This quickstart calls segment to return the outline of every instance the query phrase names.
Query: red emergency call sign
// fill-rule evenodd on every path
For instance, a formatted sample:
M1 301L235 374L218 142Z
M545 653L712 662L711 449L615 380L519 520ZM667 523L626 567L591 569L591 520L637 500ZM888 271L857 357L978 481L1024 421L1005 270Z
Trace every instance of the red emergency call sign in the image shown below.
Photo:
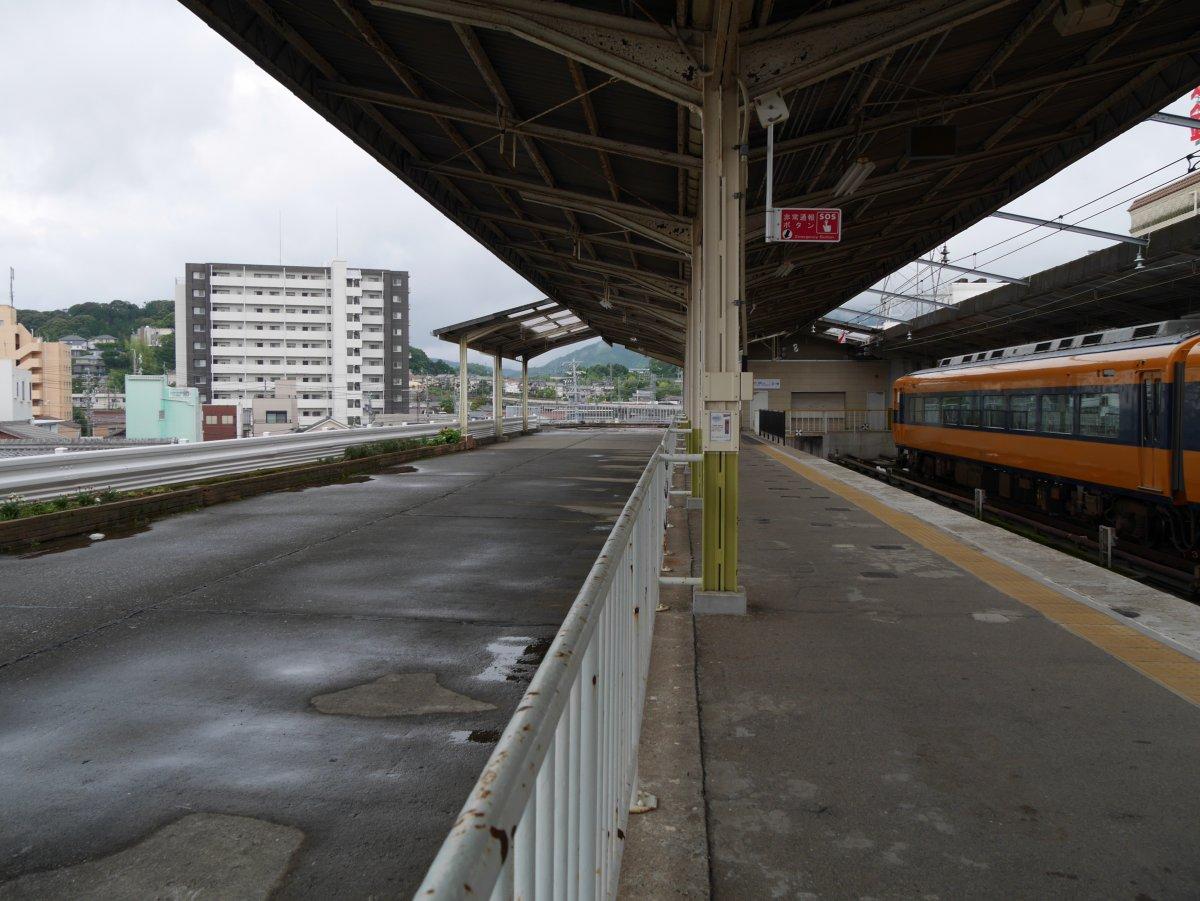
M841 242L842 210L835 208L784 208L779 210L779 240L785 242Z

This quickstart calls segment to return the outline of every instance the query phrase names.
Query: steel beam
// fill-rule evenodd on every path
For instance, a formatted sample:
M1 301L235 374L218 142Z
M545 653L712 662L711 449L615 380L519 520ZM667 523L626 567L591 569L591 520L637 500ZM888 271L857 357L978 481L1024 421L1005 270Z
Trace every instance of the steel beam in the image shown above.
M617 206L602 199L568 197L565 192L548 193L531 189L522 192L522 197L530 202L558 209L568 209L593 215L620 227L638 234L682 254L690 250L691 221L680 215L661 214L656 211L636 208L626 204Z
M817 83L926 38L948 31L974 19L1014 4L1018 0L910 0L901 4L890 0L860 0L830 10L795 17L781 28L769 27L746 35L742 46L740 73L753 95L775 91L786 92Z
M375 6L448 22L503 31L677 102L698 110L700 103L700 68L688 44L691 34L683 31L669 37L651 22L578 8L543 0L374 0L370 0Z
M1149 239L1136 237L1078 226L1055 221L1021 215L1003 211L992 212L991 217L1027 224L1035 225L1063 231L1081 234L1114 241L1133 244L1144 247L1149 245Z
M910 295L872 288L867 288L861 292L892 298L927 304L937 307L946 308L955 308L956 305L946 303L915 295Z
M775 142L775 159L841 138L872 135L880 131L948 117L957 112L1008 100L1049 88L1105 76L1195 51L1200 48L1200 38L1194 38L1092 64L1084 65L1052 74L1016 81L958 96L939 96L930 98L918 106L887 115L872 117L829 128L811 131L791 139ZM765 158L765 146L751 150L751 161Z
M330 95L365 101L381 106L419 113L496 130L498 135L505 132L561 144L580 147L674 167L699 170L700 161L693 156L585 133L528 122L523 123L501 119L495 114L426 100L389 91L323 80L317 83L317 89Z
M1008 276L942 262L933 260L923 259L915 262L970 275L978 275L986 278L1018 285L1029 286L1029 279Z
M1194 129L1200 129L1200 120L1163 112L1151 114L1146 121L1152 121Z

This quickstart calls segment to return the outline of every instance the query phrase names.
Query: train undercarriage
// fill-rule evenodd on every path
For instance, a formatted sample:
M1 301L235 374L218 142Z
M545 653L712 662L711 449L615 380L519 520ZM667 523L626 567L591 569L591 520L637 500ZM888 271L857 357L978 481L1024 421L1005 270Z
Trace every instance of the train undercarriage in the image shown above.
M982 488L990 499L1011 503L1057 519L1065 519L1094 531L1101 525L1114 527L1118 539L1169 553L1181 554L1191 559L1200 559L1200 512L1197 505L1173 504L1169 498L1141 497L1100 485L1077 482L1050 475L1018 470L906 448L898 448L898 464L925 481L945 483L968 489Z

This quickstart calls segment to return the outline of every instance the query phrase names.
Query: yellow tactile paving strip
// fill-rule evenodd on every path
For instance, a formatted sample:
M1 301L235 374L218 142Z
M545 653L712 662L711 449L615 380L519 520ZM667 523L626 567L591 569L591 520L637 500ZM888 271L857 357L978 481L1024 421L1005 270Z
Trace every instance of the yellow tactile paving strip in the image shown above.
M817 469L768 445L757 445L758 449L803 477L855 504L876 518L986 583L1104 651L1118 660L1194 704L1200 706L1200 662L1008 566L965 544L938 528L885 504L867 493L823 474Z

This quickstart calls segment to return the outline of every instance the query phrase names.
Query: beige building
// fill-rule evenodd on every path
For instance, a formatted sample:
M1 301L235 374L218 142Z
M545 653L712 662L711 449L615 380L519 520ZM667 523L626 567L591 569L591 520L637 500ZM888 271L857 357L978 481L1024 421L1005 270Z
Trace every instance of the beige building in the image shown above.
M296 383L292 380L279 380L274 383L274 397L256 397L251 400L252 408L252 436L274 435L297 431L299 427L299 415Z
M0 358L15 360L18 366L31 373L33 418L40 419L71 420L72 415L72 362L69 347L61 342L47 342L35 337L17 321L17 311L13 306L0 305Z

